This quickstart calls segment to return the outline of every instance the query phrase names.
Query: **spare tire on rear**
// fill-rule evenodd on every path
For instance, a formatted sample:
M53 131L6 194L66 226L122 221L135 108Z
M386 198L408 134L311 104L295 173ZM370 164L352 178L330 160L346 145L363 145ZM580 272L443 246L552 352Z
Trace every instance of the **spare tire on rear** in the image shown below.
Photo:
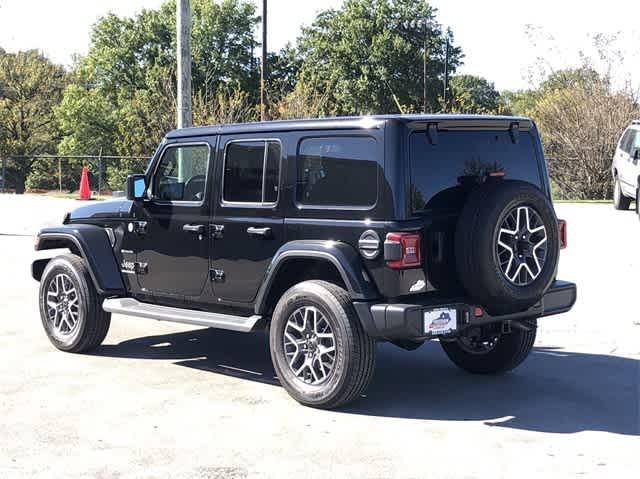
M559 248L557 219L551 202L543 192L532 184L523 181L490 179L470 193L457 224L455 244L457 273L462 284L471 299L486 308L489 313L499 315L525 310L539 301L555 277L558 263Z

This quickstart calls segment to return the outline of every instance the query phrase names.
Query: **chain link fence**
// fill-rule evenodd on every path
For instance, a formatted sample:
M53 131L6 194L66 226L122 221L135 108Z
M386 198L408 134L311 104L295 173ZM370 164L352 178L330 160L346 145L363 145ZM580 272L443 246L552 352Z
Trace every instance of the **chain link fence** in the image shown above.
M90 189L100 195L107 195L124 189L124 182L128 174L144 172L151 157L137 156L87 155L48 155L14 155L1 158L0 183L0 193L16 192L18 193L27 192L44 193L48 192L71 193L79 189L80 179L83 167L87 166L89 173Z

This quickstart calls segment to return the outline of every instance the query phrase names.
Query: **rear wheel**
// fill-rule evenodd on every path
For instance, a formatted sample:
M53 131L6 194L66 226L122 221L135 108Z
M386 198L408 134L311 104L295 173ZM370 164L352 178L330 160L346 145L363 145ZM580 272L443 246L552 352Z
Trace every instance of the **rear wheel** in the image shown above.
M460 337L452 341L441 341L441 345L448 357L460 368L475 374L495 374L507 372L517 367L528 357L533 347L536 338L537 320L533 319L522 322L522 327L511 331L507 334L483 334Z
M620 182L617 176L614 178L613 197L613 202L615 210L628 210L630 206L632 200L624 195L621 188Z
M293 398L304 405L327 409L339 407L358 398L368 386L374 371L376 350L375 342L365 333L354 309L349 294L343 289L331 283L313 280L300 283L286 291L274 309L270 329L270 347L273 364L282 385Z
M39 297L41 321L49 339L56 348L69 352L82 352L90 350L100 345L106 336L110 325L111 314L106 312L102 308L102 299L96 291L88 270L82 258L71 254L65 254L52 259L47 265L43 273L40 284Z

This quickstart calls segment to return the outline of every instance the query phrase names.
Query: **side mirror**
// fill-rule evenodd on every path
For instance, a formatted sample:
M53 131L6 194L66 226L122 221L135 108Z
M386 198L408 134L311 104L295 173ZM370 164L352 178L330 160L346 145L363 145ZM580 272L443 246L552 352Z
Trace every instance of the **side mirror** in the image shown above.
M127 199L135 201L140 201L145 198L146 186L146 178L144 174L134 174L128 176L126 180L126 195Z
M640 148L635 150L633 155L633 159L636 163L640 158Z

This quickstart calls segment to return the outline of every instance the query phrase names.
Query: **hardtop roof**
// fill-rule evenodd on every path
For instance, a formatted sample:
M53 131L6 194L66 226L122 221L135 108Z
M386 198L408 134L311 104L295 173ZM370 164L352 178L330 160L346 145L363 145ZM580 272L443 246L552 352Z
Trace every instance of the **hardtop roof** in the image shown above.
M452 114L414 114L408 115L396 114L382 115L320 118L316 119L285 120L201 126L173 130L166 134L167 139L200 136L206 136L235 133L253 133L296 130L342 129L372 129L381 128L388 121L396 121L406 123L477 122L531 122L529 118L512 116Z

